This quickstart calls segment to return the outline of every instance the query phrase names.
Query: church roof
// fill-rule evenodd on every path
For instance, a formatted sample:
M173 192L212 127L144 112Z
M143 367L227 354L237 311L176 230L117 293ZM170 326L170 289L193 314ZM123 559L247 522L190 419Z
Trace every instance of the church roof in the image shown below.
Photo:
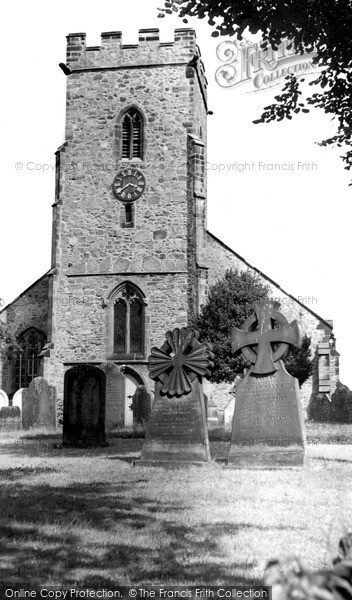
M51 270L49 270L43 275L35 281L21 293L10 302L3 307L0 311L0 314L17 301L32 288L36 285L42 280L46 277L51 274Z
M325 328L332 330L333 328L333 323L331 320L327 320L323 318L298 299L291 294L286 291L276 282L256 267L252 265L244 258L236 252L230 247L217 237L208 230L207 229L207 234L211 237L218 243L235 256L249 268L254 271L257 272L260 276L273 285L284 294L306 310L310 313L322 323Z

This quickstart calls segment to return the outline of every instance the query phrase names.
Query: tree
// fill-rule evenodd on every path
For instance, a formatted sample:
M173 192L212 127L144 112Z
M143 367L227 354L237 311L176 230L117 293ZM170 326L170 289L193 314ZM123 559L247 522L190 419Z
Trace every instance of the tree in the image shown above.
M311 352L310 348L311 344L311 338L304 334L301 348L292 347L290 353L285 360L284 358L285 366L290 375L298 379L300 388L304 382L311 376L313 367L313 360L311 357Z
M246 319L253 312L252 303L262 298L268 297L270 289L269 285L264 285L257 276L248 271L228 270L223 278L209 288L207 302L202 306L200 314L193 324L200 334L200 341L212 343L214 355L214 366L210 380L214 382L233 381L236 375L242 373L244 368L250 365L243 357L241 353L233 356L231 350L231 331L234 326L241 327Z
M186 24L188 16L208 19L208 23L213 29L212 36L236 36L241 39L247 27L251 34L262 33L262 47L265 51L269 43L276 50L282 39L288 38L293 41L296 51L301 54L316 51L314 63L322 69L315 81L311 81L309 85L319 84L320 91L312 94L302 102L300 84L304 79L299 80L293 75L286 77L285 84L281 94L275 97L276 103L265 108L261 117L255 123L287 119L300 112L309 112L308 106L320 108L337 120L337 134L319 143L323 146L332 145L344 148L343 160L347 170L352 167L352 9L351 0L184 0L165 1L159 16L176 12Z
M2 319L0 313L0 353L6 353L11 350L18 348L18 345L9 327L6 322ZM0 312L4 305L4 301L0 298Z
M252 303L258 300L269 297L270 286L263 284L258 276L248 271L228 270L223 278L209 288L207 301L202 307L199 317L191 324L199 331L200 341L209 343L213 346L214 360L214 367L210 378L212 382L219 383L224 381L231 382L247 368L251 365L240 353L233 355L231 349L231 331L234 326L241 328L244 322L253 312ZM291 375L298 378L300 386L311 375L313 362L310 358L310 345L311 341L309 337L304 336L302 349L294 348L291 355L284 359L286 368Z

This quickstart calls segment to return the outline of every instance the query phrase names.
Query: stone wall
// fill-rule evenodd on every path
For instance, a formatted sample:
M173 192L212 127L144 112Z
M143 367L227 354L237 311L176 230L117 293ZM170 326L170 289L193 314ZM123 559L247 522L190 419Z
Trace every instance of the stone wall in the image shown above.
M195 193L201 183L202 195L206 193L204 177L204 143L190 142L191 136L206 138L206 82L193 30L180 29L175 32L174 43L160 44L157 30L141 30L139 44L132 46L122 45L120 32L103 33L101 47L85 48L85 34L68 35L67 64L71 71L67 79L66 142L59 150L56 201L54 208L53 299L51 340L54 346L45 362L44 376L58 389L58 398L62 397L63 374L65 369L78 362L101 363L111 359L107 353L113 328L112 315L112 297L116 287L125 282L132 282L144 296L146 321L144 360L113 361L133 367L149 386L145 363L152 345L162 345L166 330L186 325L194 309L194 297L197 289L196 260L196 242L198 227ZM142 195L135 203L134 227L124 227L124 204L115 197L112 191L112 183L117 172L127 167L136 168L143 173L147 184ZM121 157L121 116L128 107L136 107L144 118L143 158L126 159ZM204 217L199 221L204 231Z
M54 346L46 365L45 376L51 384L57 386L58 398L62 397L64 369L69 365L81 362L100 364L110 358L108 354L109 340L113 328L111 294L120 284L126 281L125 276L106 276L94 277L78 277L62 278L55 297L55 319L57 326L54 341ZM165 332L170 329L187 325L187 272L184 273L164 275L130 276L127 280L139 288L146 300L145 310L146 330L144 361L114 360L118 365L125 364L132 366L141 375L149 390L148 376L146 368L147 358L153 345L163 345Z
M67 64L64 68L67 77L66 141L57 152L56 190L53 217L52 277L44 275L2 313L16 334L32 326L46 334L50 343L44 359L44 378L57 387L58 403L62 401L64 372L71 366L81 362L99 365L110 359L109 350L113 326L113 291L124 282L131 282L140 290L145 302L145 341L144 356L131 360L114 360L120 366L127 364L138 373L150 392L155 385L148 379L147 360L152 346L162 346L167 329L185 326L206 298L207 286L212 284L230 268L251 269L272 286L272 295L281 302L281 310L288 320L297 319L312 340L313 352L320 341L328 339L332 327L266 277L206 230L206 147L207 84L194 31L184 27L176 30L174 43L160 43L158 29L140 30L138 45L123 45L120 31L103 33L100 47L87 47L84 33L70 34L67 38ZM145 175L146 186L142 195L134 204L134 227L125 227L124 206L112 193L112 183L117 172L129 166L138 169ZM136 107L144 118L143 158L121 159L122 130L120 117L128 107ZM228 384L213 386L213 398L221 413L231 398ZM331 361L331 378L336 379L337 357ZM310 386L305 385L301 392L306 406ZM3 381L7 378L5 362Z

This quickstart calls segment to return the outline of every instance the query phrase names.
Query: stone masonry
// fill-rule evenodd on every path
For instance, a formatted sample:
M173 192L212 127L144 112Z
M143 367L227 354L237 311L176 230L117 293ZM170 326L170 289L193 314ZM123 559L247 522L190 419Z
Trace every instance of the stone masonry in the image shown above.
M42 375L57 388L58 401L62 400L64 371L79 363L101 364L112 360L120 367L133 370L151 393L152 389L147 370L147 358L153 345L160 346L168 329L186 326L205 300L208 287L229 268L252 269L271 284L273 296L282 302L281 310L289 320L297 318L312 339L313 352L331 337L332 324L322 319L302 303L288 294L206 230L206 210L207 84L194 30L184 28L175 30L174 43L160 43L158 29L140 30L138 45L123 45L121 32L102 33L100 47L87 47L85 33L68 34L66 63L60 65L67 78L66 140L56 153L56 191L53 212L52 262L50 271L4 310L1 314L16 334L32 325L46 334L47 344L42 360ZM118 286L127 282L133 284L140 292L145 309L144 355L122 359L111 355L114 298ZM125 205L112 194L114 176L125 167L133 167L143 173L146 183L145 191L134 203L134 227L126 227L124 217ZM140 158L122 158L122 116L126 110L135 107L143 117L143 152ZM0 388L11 389L5 360ZM230 399L226 395L218 403L221 410ZM336 370L331 368L333 385Z

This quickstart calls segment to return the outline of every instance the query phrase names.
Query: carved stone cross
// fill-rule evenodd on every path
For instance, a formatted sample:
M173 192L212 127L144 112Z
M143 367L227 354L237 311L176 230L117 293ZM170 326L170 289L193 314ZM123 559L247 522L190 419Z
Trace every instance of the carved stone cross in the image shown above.
M235 327L232 331L231 344L233 354L241 349L243 354L252 364L251 373L263 375L278 371L274 363L288 353L290 346L300 347L302 342L302 336L300 328L296 320L289 324L286 318L278 311L279 303L268 300L264 300L253 304L254 313L244 322L242 331ZM274 343L279 344L278 348L273 351L272 344ZM255 345L257 347L256 351L252 350ZM257 329L253 329L257 322Z

